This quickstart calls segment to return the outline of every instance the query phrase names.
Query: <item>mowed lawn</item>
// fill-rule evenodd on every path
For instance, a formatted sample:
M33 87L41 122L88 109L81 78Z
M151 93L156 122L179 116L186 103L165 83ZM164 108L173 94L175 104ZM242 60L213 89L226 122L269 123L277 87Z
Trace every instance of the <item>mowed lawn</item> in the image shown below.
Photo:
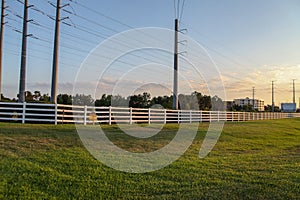
M158 171L140 174L127 173L114 170L102 164L91 156L83 146L76 132L74 125L48 125L5 123L0 123L0 199L300 199L300 119L276 120L244 122L227 122L217 144L209 155L202 160L197 156L208 126L206 123L200 124L199 131L193 143L182 157L170 165ZM161 133L151 138L142 140L129 137L121 133L116 125L110 126L106 125L102 126L112 141L128 150L139 152L150 151L165 145L172 139L179 125L171 124L165 126Z

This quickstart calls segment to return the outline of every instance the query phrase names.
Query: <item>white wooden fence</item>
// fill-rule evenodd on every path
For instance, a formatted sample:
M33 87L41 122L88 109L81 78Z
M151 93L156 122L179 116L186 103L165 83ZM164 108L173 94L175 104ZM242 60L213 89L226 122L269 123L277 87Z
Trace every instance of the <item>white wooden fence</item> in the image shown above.
M254 112L236 112L214 111L175 110L145 108L131 108L109 107L76 106L72 105L51 104L29 103L22 103L0 102L0 121L15 121L23 123L29 122L34 123L51 123L55 124L70 123L90 124L94 122L111 124L114 123L150 123L183 123L202 122L225 121L238 121L261 120L276 119L300 117L300 113L286 113Z

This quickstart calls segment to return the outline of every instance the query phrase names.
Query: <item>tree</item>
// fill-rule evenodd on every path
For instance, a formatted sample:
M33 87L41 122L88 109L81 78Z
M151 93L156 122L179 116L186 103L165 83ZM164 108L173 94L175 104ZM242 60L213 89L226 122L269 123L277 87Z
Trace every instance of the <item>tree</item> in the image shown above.
M173 103L173 96L159 96L157 97L153 97L150 102L150 107L156 105L161 105L163 108L168 109L172 109Z
M41 95L40 91L34 91L33 98L33 100L38 101L40 100Z
M73 97L73 104L78 105L85 105L90 106L94 105L94 100L91 95L77 94Z
M111 99L111 105L115 107L128 107L129 103L129 98L127 98L127 99L119 95L114 95L116 96L112 96Z
M97 99L95 102L95 106L106 106L123 107L127 107L128 105L128 99L125 98L120 95L114 95L116 96L103 94L101 98L102 99Z
M234 104L232 107L232 111L241 111L242 110L242 106Z
M252 105L250 104L246 104L248 105L243 105L242 110L242 111L247 112L253 112L254 110Z
M225 102L222 101L222 99L215 95L215 96L211 98L212 109L215 111L224 111L225 109Z
M265 111L266 112L272 112L272 106L270 105L266 105L265 107L264 105ZM278 106L274 106L274 112L280 112L281 111L279 107Z
M44 102L50 102L50 98L49 94L42 94L44 95L40 96L39 101Z
M149 93L145 92L142 94L134 95L129 97L129 107L140 108L148 108L151 104L151 100L150 102L151 97Z
M25 91L25 101L28 102L33 102L34 100L34 95L29 91Z
M109 95L103 94L101 98L102 99L97 99L95 102L95 106L111 106L111 103L112 95Z
M57 97L57 102L58 104L62 104L71 105L72 103L72 96L67 94L59 94Z
M1 101L4 102L9 102L14 100L9 99L11 98L5 97L2 93L1 95Z

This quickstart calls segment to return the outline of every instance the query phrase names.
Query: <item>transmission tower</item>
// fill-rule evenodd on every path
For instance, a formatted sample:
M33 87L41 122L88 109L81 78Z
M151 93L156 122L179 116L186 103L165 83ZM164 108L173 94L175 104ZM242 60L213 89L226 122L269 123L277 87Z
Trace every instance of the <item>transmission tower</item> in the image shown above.
M25 94L26 76L26 58L27 40L27 36L30 36L28 35L27 34L27 25L29 21L28 20L28 8L32 7L32 5L28 6L28 0L24 0L24 6L23 23L22 42L21 62L20 73L19 93L18 101L20 102L24 102L25 100Z
M254 111L255 103L255 87L253 87L252 90L252 101L253 109Z
M1 3L1 20L0 24L1 22L0 38L0 100L1 102L2 94L2 58L3 42L4 26L5 22L4 21L4 17L6 16L5 11L5 0L2 0Z
M272 81L272 112L274 112L274 105L275 107L274 98L274 81Z
M295 94L295 80L297 79L293 79L293 102L295 105L296 102L296 100L295 97L296 99Z
M178 33L182 31L179 30L179 20L181 20L183 12L185 0L183 0L180 11L180 0L178 0L176 6L176 1L174 1L175 20L174 33L174 69L173 88L173 109L178 110L179 105L178 100L178 59L178 54L179 56L178 49L178 42L179 44L178 37ZM177 6L177 10L176 8Z
M60 17L60 10L64 7L69 5L70 4L66 4L62 6L61 5L61 1L59 0L57 0L56 6L56 11L55 30L54 42L53 57L52 78L51 89L51 94L50 101L54 103L57 103L57 97L58 79L58 62L59 48L60 30L60 22L63 20L69 18L67 17L66 17L62 19Z
M173 92L173 109L178 110L178 20L176 17L175 22L175 31L174 52L174 75Z

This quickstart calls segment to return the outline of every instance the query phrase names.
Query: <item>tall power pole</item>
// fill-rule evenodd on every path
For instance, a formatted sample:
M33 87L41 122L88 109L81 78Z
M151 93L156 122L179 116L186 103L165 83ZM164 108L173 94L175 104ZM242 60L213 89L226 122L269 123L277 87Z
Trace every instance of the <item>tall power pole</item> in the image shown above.
M25 93L26 75L26 58L27 40L27 31L28 13L28 8L29 8L28 4L28 0L24 0L24 8L23 21L23 25L22 42L22 46L21 59L20 76L19 93L19 97L18 101L20 102L24 102L25 100Z
M253 111L255 108L254 109L255 106L255 98L254 100L255 96L255 87L253 87L252 90L252 99Z
M174 55L174 75L173 92L173 109L178 109L178 19L175 19L175 32Z
M51 93L51 97L50 101L54 103L58 102L57 101L57 97L58 79L58 59L59 43L60 25L60 8L61 10L60 4L60 0L57 0L56 9L56 18L55 31L54 42L53 59L52 78Z
M295 80L297 79L293 79L293 101L294 105L296 102L295 97L296 99L295 94Z
M274 112L274 81L272 81L272 112Z
M0 38L0 101L2 96L2 94L1 96L2 92L2 57L3 41L4 26L5 8L5 1L3 0L1 2L1 20L0 24L1 22Z

